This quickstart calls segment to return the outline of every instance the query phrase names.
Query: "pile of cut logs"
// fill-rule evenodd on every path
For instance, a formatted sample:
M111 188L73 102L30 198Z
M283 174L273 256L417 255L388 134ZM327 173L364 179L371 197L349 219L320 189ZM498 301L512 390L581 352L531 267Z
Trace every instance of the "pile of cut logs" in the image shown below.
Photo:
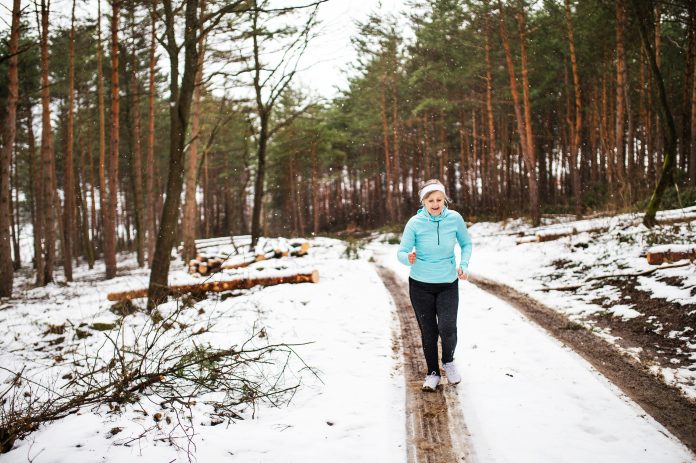
M282 273L275 272L275 274L261 275L253 278L240 276L234 277L229 280L190 284L168 286L167 290L170 296L177 297L187 294L192 294L198 296L203 296L209 292L220 292L238 289L248 289L257 286L268 286L291 283L319 283L319 275L318 271L314 270L302 273ZM142 288L128 291L110 293L106 296L109 301L118 301L127 300L144 297L148 295L148 288Z
M245 255L241 254L225 255L213 255L201 254L189 262L189 274L198 274L204 276L221 271L225 269L233 269L246 267L255 262L268 259L278 258L290 255L300 257L306 255L310 247L309 241L301 240L294 240L290 241L281 238L270 240L272 239L261 240L252 253Z

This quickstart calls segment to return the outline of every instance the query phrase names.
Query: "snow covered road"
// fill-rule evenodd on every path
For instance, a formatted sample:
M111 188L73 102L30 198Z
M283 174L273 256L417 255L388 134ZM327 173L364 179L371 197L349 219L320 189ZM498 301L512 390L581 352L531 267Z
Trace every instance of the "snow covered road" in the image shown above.
M693 461L689 452L660 425L654 421L573 351L564 347L506 303L472 285L465 284L461 291L462 302L459 323L460 346L457 355L464 377L459 395L464 416L472 436L477 462L540 461L567 462L676 462Z
M558 342L508 304L468 283L460 284L460 308L458 320L459 343L455 357L465 380L459 385L458 397L470 437L475 462L599 462L670 462L679 463L696 461L693 455L665 429L625 396L582 358ZM409 269L396 262L394 246L373 247L377 261L401 275L405 285Z

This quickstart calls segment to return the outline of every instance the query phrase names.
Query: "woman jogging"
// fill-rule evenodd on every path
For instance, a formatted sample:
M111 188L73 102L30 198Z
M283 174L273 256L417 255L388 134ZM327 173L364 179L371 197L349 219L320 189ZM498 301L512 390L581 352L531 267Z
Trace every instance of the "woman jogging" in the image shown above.
M419 192L419 196L422 207L406 224L398 251L398 260L404 264L410 266L409 287L410 299L420 327L423 349L427 366L427 372L422 389L426 391L435 391L440 381L440 371L438 359L438 336L441 340L443 368L450 384L457 384L462 380L453 362L457 339L458 279L466 280L468 276L468 265L472 247L472 242L461 214L447 208L449 200L443 185L438 179L425 182ZM461 247L461 264L456 266L454 249L456 243Z

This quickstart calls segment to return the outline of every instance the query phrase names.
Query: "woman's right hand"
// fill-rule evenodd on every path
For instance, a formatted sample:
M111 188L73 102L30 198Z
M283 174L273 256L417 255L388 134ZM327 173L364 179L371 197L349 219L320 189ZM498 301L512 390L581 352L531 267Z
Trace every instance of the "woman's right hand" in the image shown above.
M415 263L416 259L416 252L415 250L408 254L408 260L411 265L412 265Z

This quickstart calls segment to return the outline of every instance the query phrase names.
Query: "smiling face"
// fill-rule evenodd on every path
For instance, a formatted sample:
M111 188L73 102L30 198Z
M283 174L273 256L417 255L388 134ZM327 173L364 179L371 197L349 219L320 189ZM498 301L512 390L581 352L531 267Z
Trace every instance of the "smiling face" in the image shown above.
M438 191L434 191L429 194L424 198L423 203L426 209L432 216L436 216L440 214L442 210L445 205L445 196L442 192Z

